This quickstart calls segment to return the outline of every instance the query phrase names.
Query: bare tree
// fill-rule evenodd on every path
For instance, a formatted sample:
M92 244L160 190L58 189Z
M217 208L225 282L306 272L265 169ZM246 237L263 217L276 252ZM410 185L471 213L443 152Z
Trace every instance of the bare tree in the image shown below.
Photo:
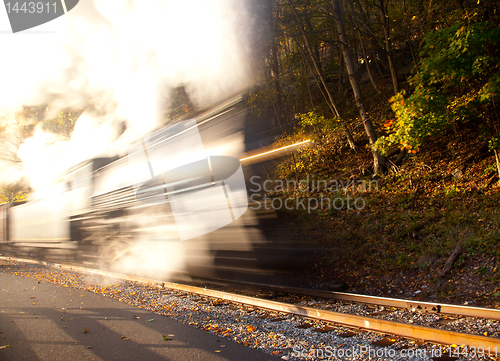
M323 87L324 94L326 94L326 100L330 109L335 116L340 120L341 124L345 131L347 140L349 145L352 149L356 149L356 148L352 134L346 122L341 116L337 106L329 89L327 85L319 65L316 60L311 46L307 35L303 28L302 21L293 4L289 1L290 7L296 19L303 38L304 40L305 46L308 52L310 61L312 62L316 75Z
M387 13L386 5L383 0L379 0L379 3L374 5L379 9L380 20L383 28L385 44L385 48L387 55L393 86L395 95L399 92L398 88L398 84L397 73L393 62L391 53L392 49L390 37L389 26L389 17Z
M369 64L368 57L367 57L363 39L361 30L360 29L355 11L352 2L347 2L350 6L351 12L351 16L359 37L362 51L363 55L364 62L366 66L368 75L371 82L373 86L377 93L380 93L380 90L377 85L371 71Z
M277 10L273 0L271 7L271 14L270 18L272 19L272 35L270 53L269 59L270 61L271 75L273 82L276 95L277 111L279 119L279 123L281 124L283 118L285 118L283 102L283 97L281 89L280 74L280 68L278 58L278 51L277 40L276 36L278 29L278 15L274 14Z
M23 116L16 114L8 114L0 118L0 142L2 145L0 148L0 167L2 171L9 169L22 169L22 160L16 155L21 144L25 141L26 133L23 128L25 127L26 121Z
M333 14L337 27L339 39L342 45L343 55L347 70L350 83L352 88L359 113L362 119L365 130L369 140L370 145L372 145L372 151L374 159L374 172L377 173L385 168L387 164L385 157L381 156L373 146L377 139L377 137L371 121L367 114L358 82L355 76L355 67L351 57L347 40L345 33L342 6L340 0L332 0Z

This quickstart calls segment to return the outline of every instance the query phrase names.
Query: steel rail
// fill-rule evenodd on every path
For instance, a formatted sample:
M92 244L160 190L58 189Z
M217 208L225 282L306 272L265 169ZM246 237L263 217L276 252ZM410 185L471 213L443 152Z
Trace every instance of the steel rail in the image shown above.
M434 328L378 319L372 317L360 316L325 310L319 310L314 308L290 304L240 295L193 286L181 285L174 283L164 283L164 287L177 290L190 292L206 296L218 298L233 302L245 304L251 306L263 308L274 311L286 313L338 324L351 327L355 327L372 331L388 334L392 334L409 338L428 341L436 343L449 345L453 344L494 349L495 347L500 348L500 339L496 338L474 335Z
M437 303L382 297L331 291L326 291L284 286L278 285L247 282L238 282L229 280L217 279L220 281L237 285L243 285L267 289L271 290L330 299L367 304L383 306L388 307L405 308L423 311L428 311L450 315L460 315L468 317L475 317L489 319L500 320L500 309L487 308L481 307L474 307L441 303Z
M254 307L306 317L350 327L355 327L376 332L395 335L445 345L466 345L470 347L481 347L485 349L500 349L500 339L490 337L474 335L422 326L378 319L372 317L360 316L318 309L240 295L193 286L160 281L146 278L129 276L77 266L35 261L29 260L29 262L47 265L52 265L64 269L77 270L125 280L150 284L179 291L194 293L199 295L217 298ZM13 260L23 262L26 260L9 257L0 257L0 259Z

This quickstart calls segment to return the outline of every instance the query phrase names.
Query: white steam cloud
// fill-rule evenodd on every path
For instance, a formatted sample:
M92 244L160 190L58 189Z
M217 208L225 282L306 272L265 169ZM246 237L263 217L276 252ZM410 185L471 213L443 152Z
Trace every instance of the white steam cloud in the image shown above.
M63 109L88 109L78 120L71 138L65 139L37 128L33 136L22 144L17 154L23 163L23 174L4 167L2 177L19 178L20 174L29 177L30 183L35 189L41 189L49 184L57 174L82 160L106 153L110 155L124 154L132 141L157 127L165 111L171 89L183 84L193 103L203 107L246 88L251 78L248 65L250 56L248 30L250 26L245 1L225 0L185 0L181 1L159 0L137 1L127 0L82 0L71 12L52 22L57 32L43 32L40 27L16 34L0 31L0 45L3 51L0 60L0 126L14 132L20 124L5 121L25 105L49 104L50 116ZM127 130L122 133L124 122Z

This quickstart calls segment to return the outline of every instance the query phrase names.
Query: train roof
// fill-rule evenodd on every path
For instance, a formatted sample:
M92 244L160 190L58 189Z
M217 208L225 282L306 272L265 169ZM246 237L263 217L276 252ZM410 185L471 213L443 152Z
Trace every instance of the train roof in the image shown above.
M66 170L63 175L71 173L77 170L90 163L92 163L92 171L94 171L103 167L111 163L119 158L120 157L97 157L99 158L88 159L77 164Z

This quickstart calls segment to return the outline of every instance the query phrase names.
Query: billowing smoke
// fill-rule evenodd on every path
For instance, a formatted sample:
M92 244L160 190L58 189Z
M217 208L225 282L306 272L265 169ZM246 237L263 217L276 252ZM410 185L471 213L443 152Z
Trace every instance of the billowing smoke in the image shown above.
M25 106L48 104L46 117L53 117L62 109L85 109L76 124L71 138L53 134L37 125L32 136L20 146L17 156L22 162L22 172L17 171L15 162L8 167L3 163L3 180L28 177L33 188L41 189L49 184L58 173L83 160L98 155L125 154L130 143L159 125L166 111L171 90L182 85L194 103L202 108L248 87L251 77L248 69L250 23L245 1L223 0L145 0L91 0L81 2L68 14L48 24L56 28L56 32L47 32L41 27L19 34L0 33L2 52L0 63L0 126L10 132L12 147L18 146L22 124L6 120Z

